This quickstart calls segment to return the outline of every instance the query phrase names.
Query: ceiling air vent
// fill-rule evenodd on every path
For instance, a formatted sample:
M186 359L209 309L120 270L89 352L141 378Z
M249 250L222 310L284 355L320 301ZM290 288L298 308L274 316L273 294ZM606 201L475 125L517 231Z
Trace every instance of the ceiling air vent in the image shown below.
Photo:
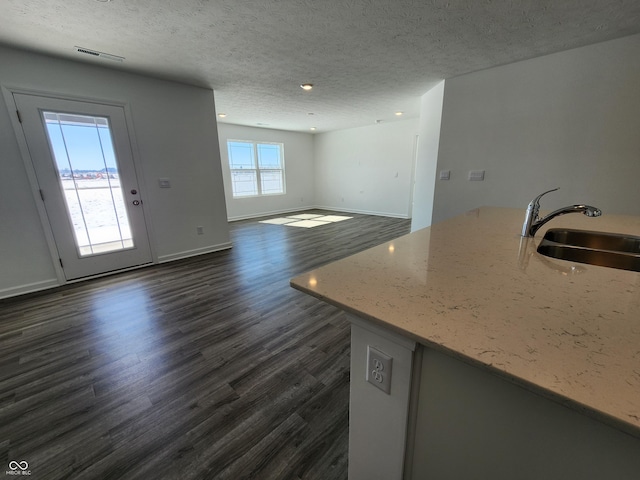
M79 53L101 58L108 60L119 62L124 62L124 57L114 55L85 48L84 47L74 46L75 50Z

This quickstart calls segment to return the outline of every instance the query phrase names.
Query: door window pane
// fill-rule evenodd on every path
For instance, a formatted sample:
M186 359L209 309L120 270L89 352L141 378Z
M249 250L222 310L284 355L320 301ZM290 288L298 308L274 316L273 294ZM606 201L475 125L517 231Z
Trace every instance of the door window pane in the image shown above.
M45 125L50 145L57 168L61 187L63 191L69 217L72 224L79 256L85 256L130 248L134 246L124 200L108 119L99 117L52 112L44 112Z

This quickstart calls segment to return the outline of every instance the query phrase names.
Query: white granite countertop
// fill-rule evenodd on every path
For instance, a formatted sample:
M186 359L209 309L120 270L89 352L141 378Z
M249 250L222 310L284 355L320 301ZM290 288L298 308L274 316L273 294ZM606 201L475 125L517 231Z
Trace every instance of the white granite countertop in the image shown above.
M291 286L366 319L389 328L421 343L492 371L530 389L640 437L640 273L576 263L545 257L535 251L547 228L564 227L640 235L640 217L608 215L593 219L579 214L564 215L548 222L529 243L519 235L524 218L524 209L483 207L293 278Z

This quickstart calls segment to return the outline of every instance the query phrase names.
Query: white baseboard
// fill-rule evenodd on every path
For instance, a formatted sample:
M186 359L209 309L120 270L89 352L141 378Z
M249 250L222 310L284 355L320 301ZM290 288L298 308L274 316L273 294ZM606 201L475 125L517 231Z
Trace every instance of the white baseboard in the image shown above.
M158 257L158 263L164 263L177 260L191 257L215 252L232 248L231 242L224 242L226 243L215 245L209 246L197 249L189 250L161 256Z
M269 216L274 215L280 215L298 212L304 211L315 208L317 208L313 206L307 206L303 207L299 207L291 209L278 210L266 212L259 212L251 214L240 216L228 217L228 221L231 222L250 219L256 218L260 218Z
M0 299L12 297L22 295L52 288L57 287L61 285L57 279L50 279L41 281L23 285L16 286L5 289L0 290Z
M0 289L0 299L8 298L49 289L72 283L78 283L90 279L122 272L129 269L123 269L116 272L108 272L102 275L98 275L67 282L60 283L57 279L50 279L23 285L20 285L4 289ZM192 250L185 251L159 257L157 263L164 263L185 258L228 249L233 246L229 241L225 243ZM133 267L130 269L135 269L153 264L146 265Z
M309 206L292 209L272 211L270 212L262 212L243 216L233 217L229 217L227 221L231 222L256 218L260 218L275 215L283 215L291 213L300 212L315 209L344 212L345 213L355 213L371 215L407 219L411 218L407 215L403 215L394 213L352 209L341 208L330 206L322 206L316 205L314 206Z
M405 214L401 214L386 212L382 212L366 210L362 210L350 208L343 208L332 206L316 206L311 208L313 208L343 212L348 213L355 213L369 215L389 217L394 218L409 219L410 217Z

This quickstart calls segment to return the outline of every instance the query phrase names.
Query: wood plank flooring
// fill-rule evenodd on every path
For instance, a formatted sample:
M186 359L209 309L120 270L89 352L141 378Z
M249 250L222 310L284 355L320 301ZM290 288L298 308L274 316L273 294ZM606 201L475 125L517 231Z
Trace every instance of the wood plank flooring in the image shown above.
M4 472L11 461L27 461L33 479L293 479L347 479L349 368L349 325L341 311L288 287L289 278L316 267L408 233L410 220L351 214L354 219L310 229L264 224L251 220L231 223L233 249L83 282L42 293L0 301L0 461ZM345 213L313 210L307 213L338 214Z

